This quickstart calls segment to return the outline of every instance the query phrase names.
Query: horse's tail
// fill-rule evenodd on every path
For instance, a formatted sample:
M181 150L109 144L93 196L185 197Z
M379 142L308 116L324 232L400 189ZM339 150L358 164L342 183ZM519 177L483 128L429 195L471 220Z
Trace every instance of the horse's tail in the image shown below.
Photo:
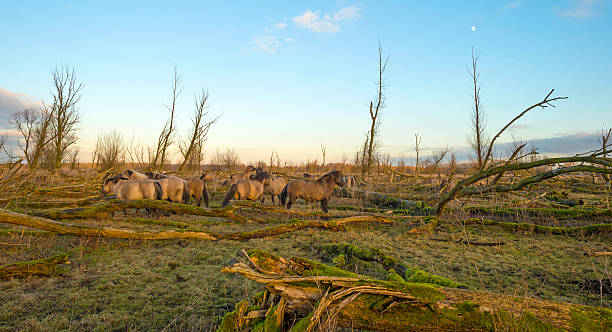
M285 185L280 195L280 199L282 206L286 206L287 192L288 185Z
M184 204L188 204L191 196L189 183L188 183L185 181L183 181L183 186L182 201Z
M202 180L203 184L202 196L206 207L209 207L209 197L206 185L204 181L203 182Z
M229 202L235 194L237 190L237 184L233 184L226 195L221 205L223 207L225 207Z
M161 185L159 182L155 181L154 183L155 195L155 200L160 200L162 199L163 193Z

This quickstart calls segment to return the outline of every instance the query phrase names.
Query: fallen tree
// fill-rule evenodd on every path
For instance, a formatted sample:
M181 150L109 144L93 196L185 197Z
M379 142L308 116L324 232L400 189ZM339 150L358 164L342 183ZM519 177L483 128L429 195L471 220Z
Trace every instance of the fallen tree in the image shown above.
M240 222L245 222L254 221L253 218L249 219L233 212L236 209L231 207L219 209L206 209L192 205L181 204L158 200L144 200L111 200L85 207L60 210L51 209L37 210L28 210L27 213L33 215L56 220L67 219L80 219L89 218L108 217L111 213L128 209L147 209L171 212L179 214L186 214L202 216L226 218L232 220Z
M598 331L605 331L612 328L612 310L580 305L461 289L440 287L434 284L405 282L400 280L386 281L352 273L303 258L295 257L289 260L259 251L249 251L248 265L237 262L221 270L227 273L237 273L248 279L261 283L265 286L265 290L254 297L251 303L243 301L236 305L236 310L225 316L217 331L266 330L297 331L332 330L337 326L351 329L413 331L434 330L470 330L485 331L509 328L524 331L563 329Z
M177 239L192 239L215 240L223 239L230 240L246 240L278 235L308 228L320 228L335 231L345 230L345 225L365 222L392 223L394 221L376 216L354 216L326 221L308 220L298 220L293 222L247 232L241 232L218 234L194 229L166 230L154 232L150 231L138 231L108 227L100 228L94 228L70 224L36 216L32 216L0 209L0 223L5 223L24 226L54 232L58 234L109 238L154 240Z
M64 253L47 258L4 265L0 267L0 279L7 279L15 277L42 276L49 276L55 273L59 264L69 264L68 259L68 253Z

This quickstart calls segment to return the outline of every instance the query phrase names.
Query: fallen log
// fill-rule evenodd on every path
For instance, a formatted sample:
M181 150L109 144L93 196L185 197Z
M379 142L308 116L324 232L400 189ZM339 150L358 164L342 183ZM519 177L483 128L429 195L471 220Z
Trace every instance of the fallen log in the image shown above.
M7 279L15 277L42 276L49 276L55 273L59 264L69 264L67 252L47 258L41 259L10 264L0 267L0 279Z
M146 239L150 240L173 239L186 239L190 238L212 240L218 239L210 233L197 231L191 231L187 230L183 231L168 230L156 232L138 231L106 227L102 228L92 228L68 224L57 221L35 216L31 216L10 211L0 209L0 222L5 223L19 225L54 232L59 234L96 237L127 239Z
M604 234L608 234L612 233L612 223L587 225L585 226L567 227L545 226L528 223L520 223L496 221L487 219L469 218L470 219L459 220L458 222L469 224L477 224L495 226L514 231L523 231L531 233L551 234L562 235L583 235Z
M425 331L453 330L488 331L510 326L522 331L534 331L559 329L572 330L606 331L612 328L612 310L610 309L484 292L442 287L425 283L412 283L397 281L384 281L346 271L298 257L287 260L264 252L250 251L251 260L261 267L263 272L256 271L239 262L223 268L222 272L239 274L246 278L264 284L265 290L254 297L250 305L245 301L239 303L234 311L225 316L217 331L268 330L297 331L332 330L336 327L384 331Z
M246 240L278 235L307 228L320 228L335 231L345 230L345 225L366 222L375 222L389 224L394 221L376 216L354 216L326 221L308 220L299 220L294 222L247 232L241 232L218 234L195 229L167 230L155 232L147 231L138 231L108 227L100 228L94 228L78 225L69 224L53 220L0 209L0 223L5 223L19 225L54 232L58 234L84 236L129 239L161 240L170 239L193 239L216 240L222 239L231 240ZM129 220L128 221L148 223L149 219Z
M172 212L179 214L186 214L202 216L227 218L228 219L240 222L244 222L255 221L235 213L233 208L213 209L206 209L191 205L181 204L158 200L144 200L113 200L81 208L76 208L60 210L49 209L43 210L28 210L27 213L33 215L47 218L55 220L68 219L78 219L107 217L114 212L129 209L153 209Z
M367 191L349 188L337 188L333 191L335 196L352 198L355 197L369 202L375 205L393 209L401 209L414 210L415 213L419 213L425 215L432 214L433 210L429 207L425 206L423 202L419 201L411 201L376 192Z
M244 232L215 235L220 239L235 240L244 240L267 237L295 231L307 228L321 228L336 231L340 231L345 230L345 226L349 224L368 222L375 222L387 224L393 223L393 221L385 218L374 216L350 216L352 217L341 218L327 221L311 220L299 220L291 223L265 228L248 232Z

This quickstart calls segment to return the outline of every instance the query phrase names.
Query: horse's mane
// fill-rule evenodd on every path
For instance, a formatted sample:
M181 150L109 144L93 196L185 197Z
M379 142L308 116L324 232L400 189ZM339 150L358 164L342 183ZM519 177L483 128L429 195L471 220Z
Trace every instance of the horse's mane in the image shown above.
M341 172L337 170L333 170L335 171L331 171L325 174L318 179L317 178L316 182L323 183L330 183L336 179L340 174Z
M266 171L262 171L257 173L253 176L252 177L253 180L257 180L258 181L263 182L264 179L269 178L270 178L270 174Z

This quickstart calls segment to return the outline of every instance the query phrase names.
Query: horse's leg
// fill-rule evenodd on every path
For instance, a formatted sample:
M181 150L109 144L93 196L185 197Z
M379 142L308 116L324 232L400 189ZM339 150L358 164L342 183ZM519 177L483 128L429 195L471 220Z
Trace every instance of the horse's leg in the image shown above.
M275 204L274 198L274 194L271 194L272 206L276 205Z
M261 197L261 203L264 204L265 200L265 196L262 192Z
M293 195L289 195L287 204L286 208L289 209L290 209L297 197L296 197Z
M327 199L325 198L321 200L321 206L323 210L323 211L327 213L328 211L327 203Z

